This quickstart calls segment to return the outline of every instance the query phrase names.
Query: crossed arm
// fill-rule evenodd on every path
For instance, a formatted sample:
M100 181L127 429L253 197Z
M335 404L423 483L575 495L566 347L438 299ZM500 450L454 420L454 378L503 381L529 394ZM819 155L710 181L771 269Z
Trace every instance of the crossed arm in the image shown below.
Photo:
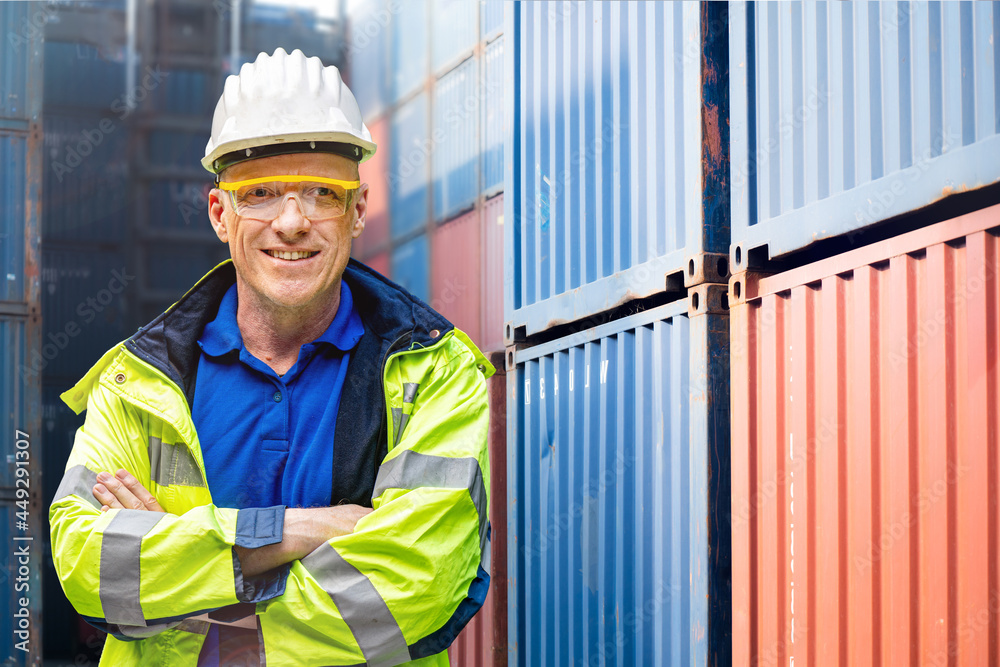
M353 533L359 519L370 513L372 509L357 505L339 505L331 507L309 508L289 508L285 510L283 537L281 542L257 548L234 547L244 575L250 577L259 575L283 564L301 559L332 538ZM129 509L166 513L157 500L134 476L124 469L120 469L113 475L107 472L99 473L92 493L100 504L102 513L112 509Z

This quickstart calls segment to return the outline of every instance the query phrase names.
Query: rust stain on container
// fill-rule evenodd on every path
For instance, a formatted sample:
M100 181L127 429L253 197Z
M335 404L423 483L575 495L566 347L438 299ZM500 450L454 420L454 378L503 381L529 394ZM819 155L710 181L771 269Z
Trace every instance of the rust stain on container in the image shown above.
M1000 206L996 206L760 280L758 292L731 310L733 613L734 665L998 665L1000 594L998 423L1000 412Z

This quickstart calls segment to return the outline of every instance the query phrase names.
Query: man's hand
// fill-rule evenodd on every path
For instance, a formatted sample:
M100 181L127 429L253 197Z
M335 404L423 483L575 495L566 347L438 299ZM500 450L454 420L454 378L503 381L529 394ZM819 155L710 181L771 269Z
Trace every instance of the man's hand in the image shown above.
M98 482L93 488L92 492L95 498L102 504L101 511L105 512L109 509L126 509L165 512L153 495L141 485L139 481L125 469L119 469L114 476L107 472L102 472L97 475Z

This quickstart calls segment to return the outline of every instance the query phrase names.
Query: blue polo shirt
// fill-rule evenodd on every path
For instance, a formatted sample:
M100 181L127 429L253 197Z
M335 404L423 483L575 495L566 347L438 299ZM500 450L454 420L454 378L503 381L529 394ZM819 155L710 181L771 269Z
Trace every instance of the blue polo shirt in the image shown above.
M339 404L350 355L365 331L346 282L341 280L340 306L330 325L316 340L301 347L296 364L282 376L246 350L237 322L237 290L235 284L224 295L216 318L206 325L198 342L202 350L196 381L193 417L204 456L208 485L216 506L242 509L283 505L291 507L329 506L331 502L333 463L333 438Z
M301 347L295 366L281 376L246 350L237 322L237 289L234 283L223 297L216 318L206 325L198 342L202 350L196 380L193 419L201 443L209 488L216 506L240 509L271 506L308 507L331 505L334 437L336 419L350 355L365 331L348 286L341 280L340 304L334 319L322 335ZM231 656L250 650L255 655L256 631L212 625L202 649L198 664L204 667L228 664Z

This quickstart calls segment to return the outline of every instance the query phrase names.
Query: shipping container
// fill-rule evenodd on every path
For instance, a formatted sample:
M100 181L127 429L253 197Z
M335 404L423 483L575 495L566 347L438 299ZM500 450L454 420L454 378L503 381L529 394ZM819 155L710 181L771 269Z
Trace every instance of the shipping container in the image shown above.
M392 279L391 262L391 253L387 250L363 260L363 263L388 278Z
M729 469L718 464L729 459L728 319L721 301L726 289L718 285L710 302L700 301L696 310L684 299L596 326L583 320L568 335L530 348L508 347L508 497L509 657L513 665L730 665L729 530Z
M47 246L42 253L42 310L43 316L42 359L31 368L44 373L45 382L72 382L81 377L107 349L126 338L131 332L128 324L135 315L129 311L135 306L138 285L136 279L137 267L127 259L122 248L108 250L93 246Z
M481 250L483 271L481 304L482 320L480 333L483 351L495 351L504 349L503 324L503 299L504 269L503 242L504 234L503 219L504 211L503 194L486 201L482 210L482 246Z
M387 177L390 193L391 217L391 231L393 238L427 225L428 203L429 163L436 144L429 135L428 118L428 99L426 94L422 93L399 108L391 118L391 165Z
M129 184L128 151L128 129L116 116L96 112L71 114L46 114L44 121L44 159L43 190L45 195L42 232L46 241L123 243L127 237L127 221L134 193Z
M437 228L434 232L431 242L431 288L429 305L470 336L477 345L482 347L481 324L481 242L480 211L474 210Z
M482 164L482 187L485 195L490 196L502 190L504 178L503 133L503 87L504 39L501 35L486 46L483 58L483 78L482 93L480 97L483 101L482 110L481 148Z
M155 129L148 133L147 159L151 165L161 167L173 167L193 170L197 173L202 170L200 162L205 155L205 149L210 134L207 129L203 132L192 132L169 129Z
M159 230L183 230L202 234L209 239L214 239L215 235L208 216L208 194L212 187L211 176L206 172L204 181L174 180L158 180L151 183L148 190L149 194L146 208L150 227Z
M502 31L504 18L504 0L480 0L481 30L481 39L487 40L493 38Z
M106 112L117 121L127 113L129 100L126 99L126 66L124 49L112 47L99 48L91 44L47 41L45 45L44 90L44 103L47 114L57 108L68 114L83 109Z
M386 66L389 46L389 33L392 17L386 0L354 2L348 11L349 39L345 51L348 67L348 80L349 86L357 101L364 119L373 118L382 112L388 102L388 70Z
M153 90L153 104L159 113L200 116L210 118L214 112L217 99L215 92L223 87L217 84L218 74L195 69L171 68L165 77L164 86L157 85Z
M448 66L453 65L460 59L470 56L479 38L477 22L477 5L467 0L429 0L432 42L431 46L432 56L432 71L437 73Z
M391 272L393 280L421 300L428 301L428 288L430 273L428 264L429 258L428 240L426 234L421 234L413 239L398 245L392 250Z
M1000 413L1000 206L995 206L771 276L738 273L731 281L733 625L734 665L977 665L998 664L998 596L1000 590L998 420Z
M390 195L388 173L391 162L390 129L388 119L382 118L368 125L371 136L377 147L375 155L360 165L359 170L362 182L368 184L366 219L365 229L359 238L354 241L352 252L353 256L363 259L379 251L388 242L390 235L389 225Z
M422 87L429 73L428 48L427 38L429 29L428 0L411 1L407 2L396 2L389 5L392 13L390 48L392 102L396 102Z
M39 665L41 660L42 555L44 551L44 510L42 506L42 480L41 378L31 367L41 355L41 338L39 239L41 232L43 152L41 107L43 78L43 30L48 10L29 3L0 3L0 155L0 259L2 263L0 302L0 414L0 538L7 546L0 557L0 604L5 611L0 623L0 662L11 665Z
M508 179L506 186L507 254L510 258L506 312L514 340L662 291L683 291L687 263L717 268L704 253L729 253L727 12L725 3L547 2L510 4L506 13L505 50Z
M162 293L164 297L170 299L168 306L179 298L199 280L215 266L230 257L229 246L215 239L204 243L147 243L140 248L142 259L142 272L145 278L144 287L150 291Z
M848 233L932 203L952 193L976 189L1000 180L1000 136L1000 65L1000 11L996 3L960 2L829 3L825 2L758 3L731 2L730 7L732 126L732 256L734 272L805 247L819 240Z
M432 165L434 219L439 222L451 218L474 206L479 190L477 168L479 160L478 115L483 92L477 83L477 59L469 58L435 82L431 138L433 142Z
M0 182L0 221L3 226L3 233L0 237L0 256L3 260L3 275L0 284L0 301L14 301L19 302L24 300L25 240L25 209L26 175L23 168L4 168ZM5 132L0 129L0 165L25 165L28 140L24 132Z
M487 355L497 371L487 382L490 411L490 420L488 441L490 465L491 580L489 592L482 608L457 638L449 650L450 664L454 667L503 667L507 666L507 552L506 529L507 520L506 391L505 352L501 350Z

